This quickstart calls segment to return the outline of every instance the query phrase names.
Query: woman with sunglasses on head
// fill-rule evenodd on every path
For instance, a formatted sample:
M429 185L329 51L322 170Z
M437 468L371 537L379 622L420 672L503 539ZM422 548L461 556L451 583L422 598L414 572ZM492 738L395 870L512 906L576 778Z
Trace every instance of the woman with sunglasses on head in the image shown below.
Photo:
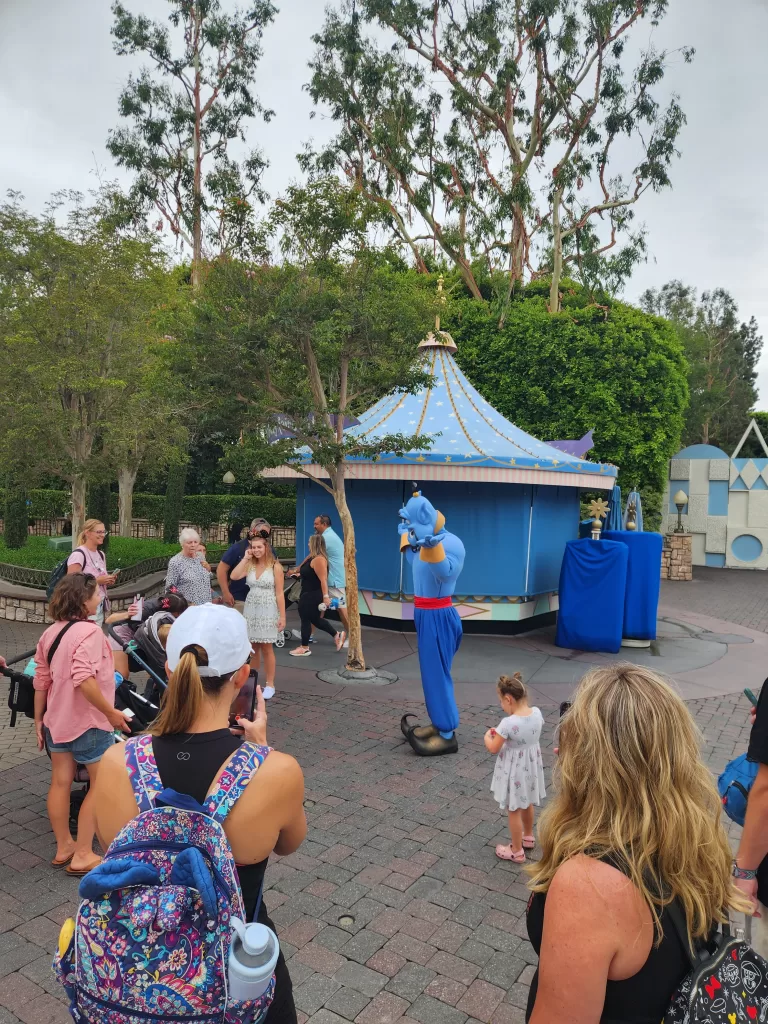
M105 524L95 519L88 519L77 537L77 545L67 560L67 574L82 573L95 578L99 589L100 603L92 619L100 625L103 623L108 607L107 587L114 585L118 575L107 573L106 557L100 547L104 542L107 533Z
M274 556L267 540L258 536L249 539L249 544L240 563L231 571L230 580L245 579L249 589L243 612L247 624L249 638L253 646L256 668L260 654L263 659L265 675L264 699L271 699L275 693L274 685L276 662L273 645L285 626L284 572L280 563Z
M135 737L116 747L104 757L94 796L97 836L106 848L121 829L141 812L126 764L140 752L143 773L149 760L163 785L202 803L215 790L219 779L243 741L243 736L234 736L229 727L230 706L248 677L251 649L244 617L223 605L206 605L190 608L171 625L166 647L169 682L161 711L150 730L151 738ZM239 718L245 741L259 747L264 759L223 823L237 867L247 921L252 921L258 907L258 921L276 930L260 897L269 856L274 852L282 856L298 850L306 835L303 774L294 757L267 748L267 714L261 690L257 687L258 706L253 722ZM290 976L281 952L277 967L275 996L263 1024L297 1024Z

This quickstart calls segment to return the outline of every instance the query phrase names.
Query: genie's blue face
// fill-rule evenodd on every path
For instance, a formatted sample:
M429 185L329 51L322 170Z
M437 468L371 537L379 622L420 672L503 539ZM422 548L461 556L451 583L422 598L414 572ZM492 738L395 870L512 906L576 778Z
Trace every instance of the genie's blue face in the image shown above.
M434 534L437 517L437 511L425 497L412 497L400 511L400 518L409 525L408 536L409 543L413 546Z

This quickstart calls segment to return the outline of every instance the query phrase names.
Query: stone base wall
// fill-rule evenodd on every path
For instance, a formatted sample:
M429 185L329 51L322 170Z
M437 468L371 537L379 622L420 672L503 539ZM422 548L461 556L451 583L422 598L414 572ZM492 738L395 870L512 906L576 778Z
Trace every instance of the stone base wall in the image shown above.
M664 535L661 568L661 579L684 581L691 581L693 577L692 572L692 536L688 534L677 534L672 533Z
M29 598L10 595L6 596L0 595L0 619L33 623L47 624L51 622L47 615L47 600L33 592ZM133 597L111 599L111 612L126 610L133 601Z

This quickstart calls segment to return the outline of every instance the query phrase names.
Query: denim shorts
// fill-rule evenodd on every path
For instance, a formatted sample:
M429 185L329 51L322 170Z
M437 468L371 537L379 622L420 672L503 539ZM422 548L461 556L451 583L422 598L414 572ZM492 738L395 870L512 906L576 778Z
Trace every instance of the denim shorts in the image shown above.
M98 762L115 741L114 732L91 728L73 741L58 744L54 743L50 732L46 727L45 732L47 749L51 753L67 753L71 754L76 763L85 765Z

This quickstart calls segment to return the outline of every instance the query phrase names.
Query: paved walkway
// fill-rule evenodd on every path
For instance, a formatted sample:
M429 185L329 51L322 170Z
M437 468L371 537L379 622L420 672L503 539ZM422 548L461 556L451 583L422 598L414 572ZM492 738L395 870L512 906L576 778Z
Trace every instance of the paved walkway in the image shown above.
M398 731L400 713L424 710L415 690L388 688L374 692L317 691L308 678L285 685L270 706L270 742L298 757L307 779L308 840L295 855L270 861L265 900L277 924L292 976L301 1022L378 1024L417 1021L421 1024L520 1024L536 959L525 935L524 913L527 896L521 867L496 861L493 846L506 838L505 825L488 792L494 762L481 745L483 730L501 717L496 703L486 697L488 684L465 683L461 693L461 749L457 756L432 760L415 758ZM70 1018L49 967L60 924L76 907L76 882L48 865L53 849L45 808L49 771L47 759L36 754L28 722L15 733L0 729L0 1024L62 1024ZM757 689L765 636L738 622L715 624L692 613L685 583L664 591L665 619L678 640L687 641L676 630L692 624L695 643L716 645L723 687L739 690L748 681ZM688 703L704 735L707 763L716 774L733 755L746 749L749 706L739 694L717 695L712 688ZM37 634L19 623L0 623L0 651L6 655L32 647ZM539 701L548 719L542 744L549 780L557 690L542 691ZM546 644L545 638L501 642L500 649L516 669L523 643ZM703 583L701 616L727 610ZM756 593L734 602L744 616L754 616ZM737 573L751 587L761 573ZM587 666L565 656L577 676Z

